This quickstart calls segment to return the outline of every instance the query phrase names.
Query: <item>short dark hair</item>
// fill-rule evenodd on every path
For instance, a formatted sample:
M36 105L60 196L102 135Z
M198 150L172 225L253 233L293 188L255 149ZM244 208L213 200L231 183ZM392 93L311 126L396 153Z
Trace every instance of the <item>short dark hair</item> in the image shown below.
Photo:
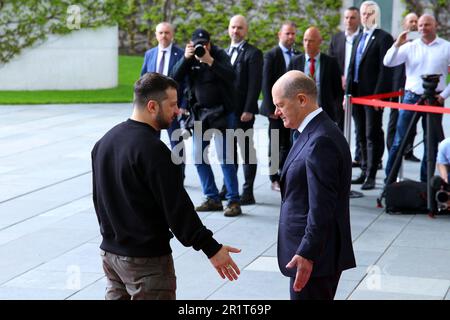
M147 105L149 100L154 100L161 104L161 102L167 98L166 89L171 88L177 90L178 86L175 80L171 78L155 72L144 74L141 78L137 80L134 86L134 104L138 107L143 108Z
M349 7L345 10L354 11L358 11L356 12L360 13L360 9L358 7L352 6L350 7Z

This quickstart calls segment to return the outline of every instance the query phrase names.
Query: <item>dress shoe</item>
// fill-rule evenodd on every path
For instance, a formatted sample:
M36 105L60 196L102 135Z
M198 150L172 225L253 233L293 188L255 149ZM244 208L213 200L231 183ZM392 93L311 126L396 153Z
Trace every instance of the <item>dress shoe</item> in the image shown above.
M362 190L371 190L375 188L375 179L373 178L368 177L367 179L361 187Z
M224 214L224 216L229 217L234 217L242 214L241 208L239 202L230 202L225 209Z
M351 184L363 184L366 179L366 175L363 173L361 173L361 174L358 178L354 179L351 180Z
M271 185L271 189L274 191L280 192L281 188L280 190L280 185L278 181L273 181Z
M405 160L413 162L418 162L422 161L418 158L412 153L405 155L404 158Z
M213 199L209 198L207 198L201 205L196 207L195 210L199 212L212 211L222 211L223 209L223 207L221 201L217 201Z
M242 206L247 205L252 205L256 203L254 196L250 194L242 194L240 197L240 203Z

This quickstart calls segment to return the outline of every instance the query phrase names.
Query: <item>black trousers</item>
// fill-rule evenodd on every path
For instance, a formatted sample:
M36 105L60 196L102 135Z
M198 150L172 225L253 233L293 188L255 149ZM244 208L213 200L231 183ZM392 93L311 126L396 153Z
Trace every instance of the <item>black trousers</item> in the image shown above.
M380 110L376 110L375 108L367 106L355 105L353 109L352 115L354 119L356 132L356 141L360 148L361 152L361 169L369 178L375 178L378 169L378 165L381 161L384 151L384 133L382 127L383 108ZM352 93L359 93L358 91L357 84L354 84ZM359 94L355 94L355 96L362 96Z
M280 173L291 147L291 130L284 127L282 119L275 119L269 118L269 155L269 166L271 167L272 162L278 157L279 163L278 169L278 173L272 174L269 176L271 181L272 182L280 180ZM279 139L278 146L277 150L278 154L272 154L271 145L276 141L272 141L272 130L278 130L279 135Z
M242 194L252 196L253 194L253 188L257 170L256 150L254 146L254 135L253 128L255 120L253 116L253 119L247 122L241 122L239 117L237 120L237 129L242 129L244 133L244 136L240 138L239 137L235 138L234 143L234 161L236 168L236 172L238 169L238 157L237 146L239 145L240 152L243 159L243 165L244 181L243 190Z
M306 285L300 292L295 292L293 289L293 285L296 278L290 278L290 300L333 300L337 291L338 283L341 275L341 271L336 274L331 276L321 277L311 277L308 281Z

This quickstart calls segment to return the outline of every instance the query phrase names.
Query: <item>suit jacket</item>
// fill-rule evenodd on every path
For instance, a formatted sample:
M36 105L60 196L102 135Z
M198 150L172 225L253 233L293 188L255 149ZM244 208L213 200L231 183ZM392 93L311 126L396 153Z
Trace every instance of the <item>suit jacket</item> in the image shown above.
M387 51L393 45L393 37L388 33L381 29L375 29L362 55L358 72L358 76L359 80L358 85L358 89L359 93L352 93L352 87L354 75L356 52L363 33L360 33L357 37L353 46L351 59L348 71L347 80L346 93L361 96L368 95L391 92L392 88L393 71L392 68L385 67L383 63L383 59Z
M320 57L320 90L318 93L320 96L320 105L332 120L336 122L341 116L343 93L340 69L336 60L336 58L329 56L321 52ZM298 70L304 72L306 57L303 53L292 57L288 70Z
M341 75L344 75L345 64L345 60L346 38L345 33L346 32L342 31L332 36L330 44L329 51L329 55L335 57L337 60L339 67L340 67Z
M287 70L283 54L281 49L278 45L264 55L264 61L263 74L262 87L263 99L260 110L260 114L267 116L274 113L275 109L273 102L272 95L271 91L274 84ZM294 54L298 54L298 51L294 50Z
M346 32L342 31L337 33L332 37L330 44L329 51L329 55L332 56L336 57L337 61L341 71L341 75L344 75L345 63L346 38L345 33Z
M238 117L244 112L248 112L254 114L258 114L258 101L261 90L263 66L263 54L260 50L247 42L245 42L239 50L235 61L233 65L236 75L235 83L236 93L236 105L235 112ZM226 51L229 52L230 48L226 48Z
M278 261L281 272L287 277L295 277L296 269L289 269L285 267L295 254L299 255L314 262L311 277L320 277L334 275L339 272L356 266L352 244L350 225L349 198L351 175L351 156L348 144L339 129L323 111L315 116L293 144L282 170L280 184L282 197L278 237Z
M146 51L143 64L140 75L142 76L146 73L153 72L157 72L157 65L158 47L154 47ZM169 62L168 72L168 76L172 76L172 71L174 66L178 61L184 57L184 50L173 44L172 47ZM185 81L179 81L178 96L179 106L185 108L185 102L183 97L183 93L185 86Z

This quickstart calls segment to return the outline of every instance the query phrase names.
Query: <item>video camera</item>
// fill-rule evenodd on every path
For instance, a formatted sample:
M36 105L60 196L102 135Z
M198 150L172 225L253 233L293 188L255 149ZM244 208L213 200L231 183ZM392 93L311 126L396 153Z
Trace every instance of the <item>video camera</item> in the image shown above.
M441 177L437 176L433 176L431 179L430 184L435 194L434 198L436 202L438 212L447 211L449 211L450 207L450 185L444 181Z

